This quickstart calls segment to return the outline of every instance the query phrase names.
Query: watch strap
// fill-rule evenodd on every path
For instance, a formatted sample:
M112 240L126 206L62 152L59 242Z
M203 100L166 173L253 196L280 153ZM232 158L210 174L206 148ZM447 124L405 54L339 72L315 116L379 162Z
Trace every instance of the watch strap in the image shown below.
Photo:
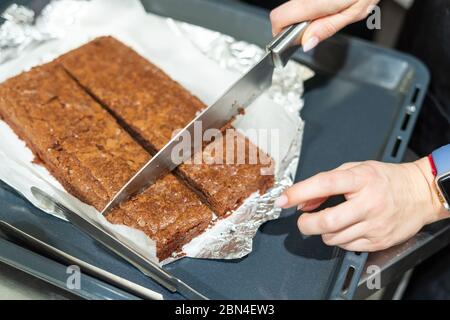
M429 154L428 158L431 168L432 173L435 178L437 176L437 172L436 167L433 160L432 154Z
M450 173L450 144L447 145L442 147L432 152L432 158L435 170L436 170L436 175L438 176L446 173Z

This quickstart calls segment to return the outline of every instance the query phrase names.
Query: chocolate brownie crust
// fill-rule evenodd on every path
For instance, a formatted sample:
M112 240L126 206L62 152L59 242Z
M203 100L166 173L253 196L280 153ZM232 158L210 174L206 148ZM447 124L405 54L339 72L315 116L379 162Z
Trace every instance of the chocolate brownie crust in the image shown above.
M51 172L79 197L93 205L98 209L103 207L124 182L149 159L149 155L122 130L117 125L114 119L71 81L62 68L54 63L37 68L9 80L0 86L0 112L3 118L32 149L36 155L47 164ZM119 155L128 152L130 157L126 159Z
M195 194L184 186L172 175L167 175L151 186L138 196L124 203L118 208L114 209L107 217L110 222L118 224L123 224L143 231L151 238L156 240L158 256L167 257L173 252L177 251L185 244L205 230L209 225L212 220L212 212L206 208Z
M123 121L135 135L145 138L151 148L155 151L161 149L170 139L175 130L185 127L205 105L199 100L161 70L134 51L112 37L102 37L94 40L85 45L62 56L58 60L71 75L106 107Z
M185 127L205 105L156 67L131 49L111 37L101 37L63 56L59 60L67 71L106 108L127 127L133 136L149 151L154 153L161 149L170 139L175 130ZM222 215L238 206L254 192L258 191L263 195L274 183L273 175L261 174L261 168L270 166L271 158L260 151L260 159L255 163L249 163L248 148L245 149L245 163L227 163L220 165L182 165L176 172L217 214ZM238 133L232 143L227 148L235 147L242 142L248 147L257 148L247 139ZM206 150L202 155L205 159L211 156Z
M205 147L202 152L195 155L192 163L188 164L186 163L181 165L177 168L177 172L194 190L198 190L198 193L220 217L238 207L253 193L258 191L262 195L274 184L273 167L273 160L252 143L244 136L234 129L230 128L219 138Z
M9 80L0 85L0 115L41 160L55 178L74 196L100 210L105 206L126 181L150 159L150 155L119 126L113 117L98 104L75 83L58 63L53 62L33 69ZM157 254L160 259L164 259L206 228L212 219L212 214L208 207L202 204L193 192L170 174L158 181L143 193L123 205L125 209L119 208L106 218L113 223L118 222L117 213L122 210L122 223L142 230L157 242Z

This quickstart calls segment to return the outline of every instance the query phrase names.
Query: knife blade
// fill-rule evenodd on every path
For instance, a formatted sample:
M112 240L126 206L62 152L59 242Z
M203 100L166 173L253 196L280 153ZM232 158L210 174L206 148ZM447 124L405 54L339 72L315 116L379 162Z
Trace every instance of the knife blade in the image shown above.
M122 202L127 200L147 188L159 178L174 169L183 162L191 157L194 152L202 148L202 139L191 139L191 148L182 157L173 156L173 152L185 137L194 137L199 127L202 135L206 129L220 129L239 114L267 89L271 86L274 69L284 67L293 54L299 47L298 43L309 22L305 22L288 27L277 36L267 45L265 55L243 76L236 82L213 104L198 114L184 129L180 131L153 157L125 184L101 212L105 215Z

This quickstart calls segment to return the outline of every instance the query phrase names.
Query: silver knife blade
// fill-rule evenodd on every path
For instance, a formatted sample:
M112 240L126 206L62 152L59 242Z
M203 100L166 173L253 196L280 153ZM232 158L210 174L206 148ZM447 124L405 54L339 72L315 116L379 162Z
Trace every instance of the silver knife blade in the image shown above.
M173 156L173 151L185 136L195 137L196 124L201 123L201 133L208 129L220 129L246 108L263 92L271 86L274 67L283 67L298 47L298 40L302 35L309 23L304 22L288 27L271 41L267 47L267 51L260 61L235 83L213 104L204 110L182 130L180 131L123 186L102 211L103 215L109 214L111 209L147 188L159 178L171 171L190 157L195 150L201 150L202 144L202 139L191 139L192 150L181 156Z

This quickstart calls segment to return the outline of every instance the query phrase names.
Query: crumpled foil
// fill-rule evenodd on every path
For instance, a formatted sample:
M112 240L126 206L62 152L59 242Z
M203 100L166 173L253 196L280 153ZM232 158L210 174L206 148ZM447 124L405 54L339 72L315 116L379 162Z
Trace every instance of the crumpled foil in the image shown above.
M5 10L1 16L5 20L0 27L0 64L20 54L26 49L33 45L37 45L42 42L54 38L53 35L39 28L34 24L35 16L34 12L26 7L13 4Z
M270 98L276 103L284 107L293 117L297 117L299 121L297 138L292 141L288 153L278 165L278 169L275 175L275 185L265 195L253 194L240 207L227 217L222 219L216 219L215 223L205 232L183 247L183 253L176 253L162 264L173 261L183 256L217 259L231 259L240 258L250 253L252 249L252 240L260 226L265 222L279 217L281 209L274 207L274 200L289 186L293 184L300 154L304 124L299 115L299 111L303 106L303 81L312 76L311 71L297 63L290 61L284 70L276 70L273 80L273 84L269 91ZM0 64L23 53L29 49L43 42L64 37L64 24L75 24L73 13L82 6L86 6L90 1L54 0L44 9L39 17L35 18L33 11L18 5L11 5L1 16L6 20L0 27ZM238 41L229 36L192 25L167 18L167 24L177 32L181 32L207 57L214 60L223 68L243 74L263 56L264 49L242 41Z

